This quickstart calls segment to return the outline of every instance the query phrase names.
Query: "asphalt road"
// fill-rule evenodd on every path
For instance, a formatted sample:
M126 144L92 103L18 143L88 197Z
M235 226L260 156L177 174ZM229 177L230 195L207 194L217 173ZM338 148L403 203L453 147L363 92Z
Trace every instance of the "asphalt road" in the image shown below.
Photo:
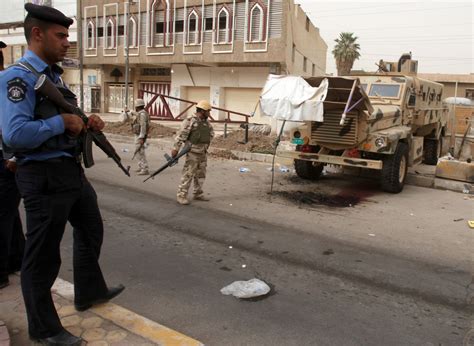
M264 222L211 208L197 202L187 207L177 205L174 200L134 189L95 181L106 228L106 235L101 262L109 284L123 283L127 288L116 302L153 320L191 336L208 345L460 345L469 329L472 312L465 303L466 294L465 283L469 282L470 274L462 270L404 257L380 249L322 236L333 229L324 223L318 224L319 233L305 233L269 219ZM244 301L220 294L220 289L236 280L246 280L255 276L272 285L272 293L263 300ZM71 234L69 229L62 244L63 255L62 278L72 281Z

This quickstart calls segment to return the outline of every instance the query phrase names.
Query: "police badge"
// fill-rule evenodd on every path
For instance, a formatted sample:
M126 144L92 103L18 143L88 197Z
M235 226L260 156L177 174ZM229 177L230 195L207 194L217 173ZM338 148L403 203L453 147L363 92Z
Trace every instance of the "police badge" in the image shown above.
M11 101L16 103L21 101L25 99L27 88L27 84L20 78L15 78L7 82L7 89L8 99Z

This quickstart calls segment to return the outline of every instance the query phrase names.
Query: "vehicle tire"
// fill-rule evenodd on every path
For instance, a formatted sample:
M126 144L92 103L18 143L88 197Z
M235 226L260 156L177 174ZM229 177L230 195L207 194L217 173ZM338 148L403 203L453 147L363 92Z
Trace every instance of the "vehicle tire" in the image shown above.
M406 178L407 174L408 162L408 144L401 142L399 142L396 149L394 154L388 156L383 159L383 166L381 174L381 186L384 191L392 193L398 193L402 191Z
M423 147L424 151L423 156L423 161L425 164L432 165L436 165L438 161L438 159L441 155L441 150L442 144L441 140L431 139L426 139L425 137Z
M296 159L295 161L294 159L294 164L297 175L301 178L311 180L315 180L319 179L324 167L324 165L320 163L315 163L311 161L304 160L300 160Z

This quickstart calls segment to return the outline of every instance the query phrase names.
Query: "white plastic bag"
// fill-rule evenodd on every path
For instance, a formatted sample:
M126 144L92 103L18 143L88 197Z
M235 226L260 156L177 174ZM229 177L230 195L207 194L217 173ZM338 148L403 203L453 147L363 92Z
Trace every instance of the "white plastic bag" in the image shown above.
M265 295L271 291L270 287L263 281L255 278L247 281L236 281L220 290L222 294L227 295L232 295L238 298L251 298L260 296Z

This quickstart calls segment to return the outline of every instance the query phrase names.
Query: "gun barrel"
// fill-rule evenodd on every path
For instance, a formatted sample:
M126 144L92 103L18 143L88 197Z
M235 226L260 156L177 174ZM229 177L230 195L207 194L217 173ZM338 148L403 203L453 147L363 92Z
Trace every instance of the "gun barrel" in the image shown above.
M173 158L169 160L167 158L167 163L166 163L157 170L151 174L148 178L147 178L142 182L145 182L151 178L153 178L167 168L177 164L177 163L179 159L190 151L191 147L190 145L187 145Z

